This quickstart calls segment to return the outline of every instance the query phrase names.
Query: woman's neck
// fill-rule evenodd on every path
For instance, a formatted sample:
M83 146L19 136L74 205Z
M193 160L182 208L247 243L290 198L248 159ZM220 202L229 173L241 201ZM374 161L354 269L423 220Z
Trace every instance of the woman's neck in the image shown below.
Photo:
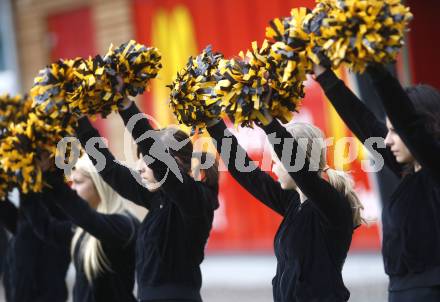
M300 198L301 205L304 201L308 200L307 199L307 196L305 195L304 194L298 187L297 189L296 189L299 194Z

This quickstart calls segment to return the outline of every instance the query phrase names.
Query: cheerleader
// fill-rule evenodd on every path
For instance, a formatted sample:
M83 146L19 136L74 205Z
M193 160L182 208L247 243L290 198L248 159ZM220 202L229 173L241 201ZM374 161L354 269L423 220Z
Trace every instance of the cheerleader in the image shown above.
M193 155L193 145L188 136L182 131L169 128L159 131L154 130L144 116L135 124L131 132L142 156L149 161L148 166L144 160L140 160L138 171L132 171L128 168L117 163L114 158L100 141L93 146L105 156L106 164L101 173L104 180L122 196L148 209L149 213L142 222L137 239L137 265L138 301L174 301L197 302L202 301L200 291L202 280L200 265L204 258L204 251L213 222L214 210L218 208L218 175L216 163L204 173L203 181L197 181L192 177L191 162ZM83 146L87 146L87 142L94 137L99 137L99 133L93 128L86 117L79 120L78 136ZM130 124L130 119L140 113L135 104L127 100L123 108L119 112L126 126ZM166 150L165 146L170 146L174 143L180 148ZM154 161L148 160L150 154L157 157ZM91 157L95 156L89 148L85 148ZM152 135L142 140L143 133ZM95 164L99 163L94 159Z
M76 272L73 294L73 302L102 301L136 301L133 293L134 285L135 251L136 232L139 222L125 207L121 197L103 181L88 158L82 157L77 162L71 176L72 184L72 190L63 180L62 175L52 175L45 179L51 187L42 194L26 194L23 205L25 214L40 238L56 247L70 246L73 262ZM50 215L44 205L52 203L61 208L69 218L70 222L60 221Z
M389 200L384 201L382 214L383 240L382 250L385 268L390 280L389 287L389 302L424 301L440 301L440 156L440 93L435 89L427 85L418 85L404 90L396 79L383 66L369 66L368 71L387 113L386 124L379 121L367 107L357 98L331 70L327 70L320 66L315 66L315 74L326 95L349 128L362 142L371 137L383 138L387 147L375 150L383 157L385 164L402 180Z
M278 182L254 164L222 121L212 121L208 129L231 175L249 192L261 202L284 218L276 234L274 246L277 263L277 270L272 282L273 286L273 297L275 302L312 301L348 301L349 292L344 285L341 272L352 238L353 229L361 223L360 211L362 207L353 189L353 183L345 173L331 169L326 164L326 148L322 132L317 128L309 124L290 124L285 128L266 114L269 123L262 127L267 134L282 140L277 144L271 140L274 152L272 156L274 162L273 171L278 178ZM285 168L296 160L297 152L303 155L304 165L294 173ZM248 170L253 170L247 173L236 167L239 154L244 155ZM292 158L282 158L283 147L292 149ZM319 144L319 155L312 155L312 146L315 142ZM298 140L306 139L306 146L299 146ZM230 153L223 152L223 148L230 148Z
M9 241L5 256L1 260L3 263L3 281L7 302L32 302L36 301L47 302L63 302L67 301L68 293L65 278L70 261L70 255L68 247L53 248L53 246L39 239L24 215L22 205L18 208L6 198L4 201L0 201L0 223L8 230L12 237ZM49 206L48 210L52 215L60 220L67 219L60 210L53 206ZM24 196L22 193L20 197L22 203Z

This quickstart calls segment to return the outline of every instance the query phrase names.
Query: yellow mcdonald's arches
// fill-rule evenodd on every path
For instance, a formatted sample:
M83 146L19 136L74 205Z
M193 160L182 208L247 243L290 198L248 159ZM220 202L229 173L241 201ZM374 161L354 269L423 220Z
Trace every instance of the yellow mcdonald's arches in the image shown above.
M177 122L168 105L170 89L165 86L170 84L175 78L178 71L185 66L190 56L195 56L198 52L198 45L192 17L187 7L183 5L176 5L171 11L163 9L158 9L153 18L152 35L152 45L161 50L163 66L157 81L153 81L152 89L153 101L153 114L161 127L165 127L171 124L176 124ZM206 138L209 136L206 132L201 135L196 135L192 137L194 144L194 149L198 151L208 151L215 154L216 150L212 143L207 144ZM180 129L188 133L190 132L190 128L183 125L179 125Z
M172 82L176 75L177 71L185 65L189 57L198 53L197 45L192 17L188 9L182 5L177 5L170 11L163 9L158 9L155 14L152 21L152 45L160 49L162 56L163 68L160 73L157 81L153 81L152 87L153 103L153 114L160 124L163 127L176 122L176 121L168 105L170 89L165 86Z

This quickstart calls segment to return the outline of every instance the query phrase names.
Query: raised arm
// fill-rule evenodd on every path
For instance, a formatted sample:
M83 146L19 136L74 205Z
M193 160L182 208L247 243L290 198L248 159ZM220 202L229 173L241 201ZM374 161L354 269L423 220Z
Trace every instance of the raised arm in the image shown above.
M18 210L16 206L12 203L11 203L7 197L4 199L6 200L0 201L0 222L10 233L14 234L16 233L18 214Z
M208 128L208 132L214 140L218 152L221 156L230 173L238 183L256 198L267 206L283 216L291 203L299 204L299 196L297 192L293 190L283 190L278 182L273 179L270 175L260 169L249 157L246 152L238 143L236 138L227 128L223 121L219 121L218 123ZM251 170L251 172L240 171L237 167L237 157L240 153L245 158L245 162L248 166L247 170ZM230 150L228 153L228 147Z
M216 197L217 192L215 192L203 184L199 183L180 169L176 159L172 156L167 148L178 148L187 142L176 142L177 146L165 146L160 137L162 133L153 129L144 115L139 110L133 101L126 109L120 110L120 114L126 127L131 133L142 155L150 158L147 163L154 173L155 179L162 183L160 189L165 194L171 197L171 200L177 204L184 213L190 216L196 216L205 212L206 208L206 201Z
M438 180L440 180L440 140L427 130L425 124L425 118L419 114L410 99L408 95L402 87L397 79L393 76L381 65L376 65L368 67L368 72L384 106L388 117L394 128L419 164Z
M136 232L139 222L127 214L102 214L91 208L88 203L78 196L76 192L69 187L62 179L52 179L50 184L53 188L47 191L47 196L61 208L69 218L76 226L80 227L99 240L109 245L124 246L136 236Z
M267 134L281 139L280 143L276 143L272 140L270 140L276 154L298 186L307 197L333 225L339 225L349 219L352 221L352 215L349 202L331 185L318 174L318 171L310 171L309 167L310 165L309 161L305 155L305 150L301 149L298 143L286 129L274 118L268 125L262 127ZM294 172L288 167L296 160L297 154L305 159L303 167ZM287 159L283 158L283 148L289 148L292 150L291 157Z
M84 117L79 120L78 124L77 135L83 147L86 151L95 166L100 167L96 157L98 152L104 156L105 160L105 164L102 170L99 171L102 178L120 195L126 199L146 208L150 208L150 201L156 193L150 191L141 184L139 173L119 163L114 157L105 145L97 130L93 127L88 118Z
M363 143L368 139L374 137L385 138L387 134L387 128L385 124L379 120L361 100L346 86L344 82L337 77L331 69L328 69L318 76L317 80L323 89L327 97L349 129L354 133L359 140ZM395 159L390 149L388 147L384 148L374 148L384 159L386 165L399 177L401 176L402 168L400 164Z
M69 247L74 233L73 228L74 227L70 221L63 220L59 220L53 217L44 203L52 201L47 200L46 193L30 193L21 195L21 209L25 217L32 226L35 234L43 241L56 246L63 247Z

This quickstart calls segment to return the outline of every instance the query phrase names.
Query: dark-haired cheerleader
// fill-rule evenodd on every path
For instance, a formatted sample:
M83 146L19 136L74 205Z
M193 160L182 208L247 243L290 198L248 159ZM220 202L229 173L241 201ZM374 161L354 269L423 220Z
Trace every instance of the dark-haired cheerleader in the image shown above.
M7 199L0 202L0 222L12 235L6 252L5 259L1 259L4 266L4 284L7 302L49 302L53 301L58 302L63 302L67 301L68 293L65 278L70 261L70 253L68 247L55 248L51 245L44 242L37 237L28 221L25 217L22 209L17 207ZM55 217L61 220L66 219L65 215L60 212L55 206L49 206L48 211Z
M156 157L154 161L146 162L140 159L138 171L132 171L128 168L117 163L100 141L94 144L95 148L105 156L105 166L100 173L104 180L122 196L148 209L149 213L143 221L138 232L137 247L137 266L138 300L143 301L151 301L197 302L201 301L200 291L202 280L200 265L204 258L205 247L212 225L215 210L218 206L218 184L217 163L205 171L202 181L197 181L193 178L191 170L191 160L193 156L193 144L184 132L168 128L162 131L154 131L144 116L133 125L133 129L129 126L140 112L134 103L126 102L126 109L120 111L121 117L135 139L139 150L146 160ZM79 120L78 136L83 146L88 147L87 142L94 137L100 136L85 117ZM86 149L91 158L97 163L94 150ZM174 149L164 147L173 145L179 147ZM144 133L150 135L142 139Z
M384 202L382 215L383 227L383 245L382 250L386 274L390 277L389 302L424 301L440 301L440 148L440 93L435 89L426 85L418 85L404 90L398 81L382 66L370 66L368 70L374 85L386 110L387 118L386 124L379 121L367 107L354 95L334 73L319 66L315 66L315 74L325 93L349 128L362 142L371 137L377 137L385 139L386 148L378 148L377 152L381 154L386 164L402 181L390 199Z

